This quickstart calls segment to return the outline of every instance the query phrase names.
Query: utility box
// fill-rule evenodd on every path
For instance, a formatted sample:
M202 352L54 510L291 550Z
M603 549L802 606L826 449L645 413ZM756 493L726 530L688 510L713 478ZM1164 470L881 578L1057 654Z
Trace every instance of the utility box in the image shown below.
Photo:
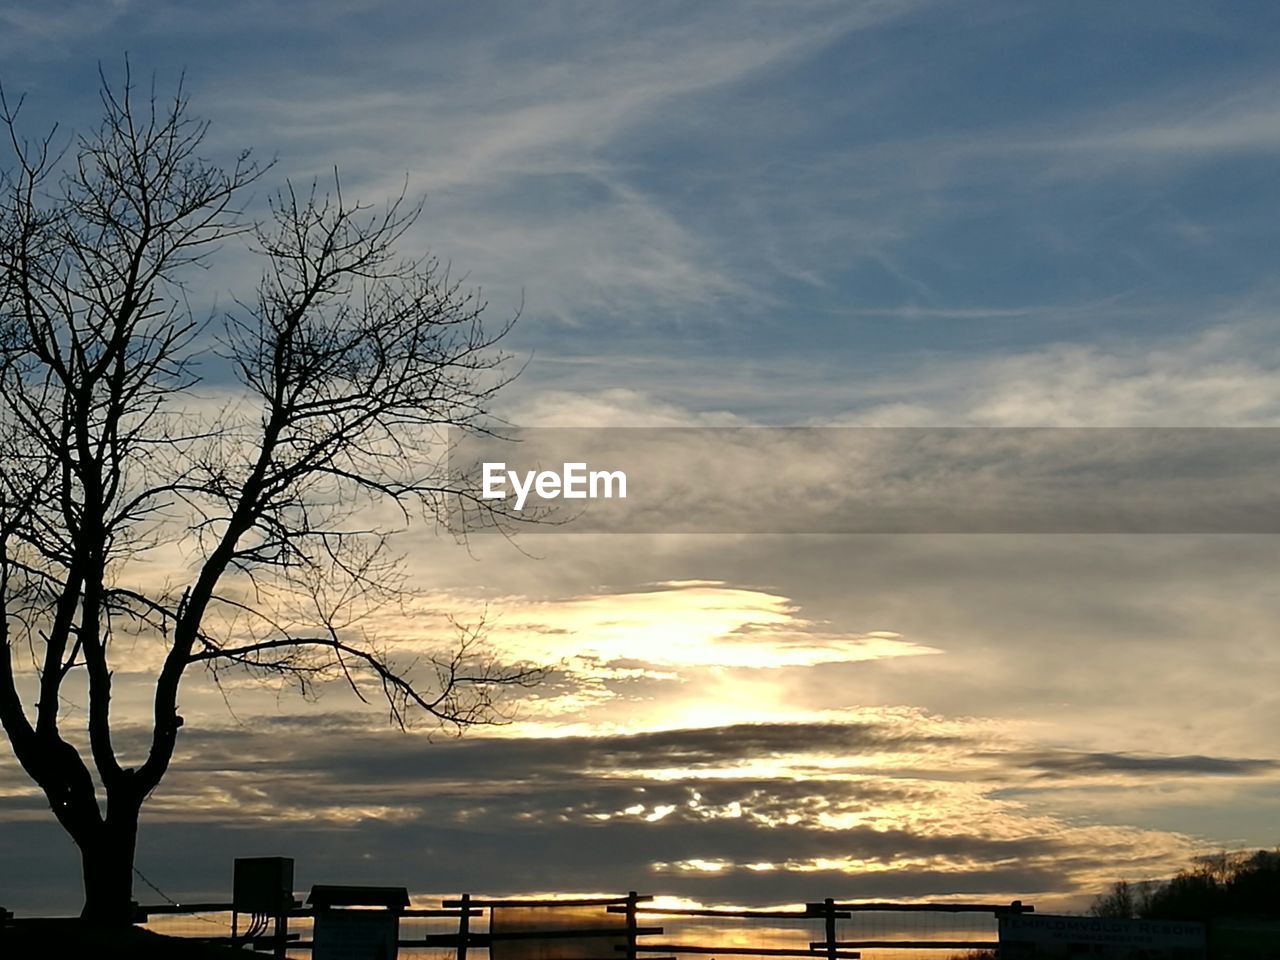
M308 903L314 909L313 960L397 960L399 916L410 903L405 887L384 887L317 885L312 888Z
M233 904L235 912L279 917L293 908L294 859L282 857L258 857L254 858L237 858L234 862Z

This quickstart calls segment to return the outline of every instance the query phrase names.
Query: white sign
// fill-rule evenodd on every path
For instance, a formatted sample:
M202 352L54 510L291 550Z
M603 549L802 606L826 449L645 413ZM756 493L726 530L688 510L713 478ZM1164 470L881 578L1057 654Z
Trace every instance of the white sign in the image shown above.
M999 917L999 933L1002 958L1017 958L1023 956L1067 957L1086 947L1092 956L1124 957L1141 950L1144 957L1203 958L1205 949L1205 933L1203 924L1185 921L1138 920L1029 914L1016 914Z

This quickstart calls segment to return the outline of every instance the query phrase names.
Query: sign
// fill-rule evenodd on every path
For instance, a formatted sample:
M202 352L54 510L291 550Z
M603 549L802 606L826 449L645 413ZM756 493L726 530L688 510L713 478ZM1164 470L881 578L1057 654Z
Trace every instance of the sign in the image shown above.
M385 910L321 910L315 914L313 960L397 960L398 915Z
M1027 958L1065 958L1084 953L1100 958L1142 958L1146 960L1202 960L1205 956L1205 931L1202 923L1182 921L1137 920L1032 914L1010 914L999 917L1000 960L1023 960Z
M609 913L605 905L543 905L492 907L490 915L490 932L493 939L489 950L490 960L594 960L624 956L617 948L626 946L628 929L625 913Z

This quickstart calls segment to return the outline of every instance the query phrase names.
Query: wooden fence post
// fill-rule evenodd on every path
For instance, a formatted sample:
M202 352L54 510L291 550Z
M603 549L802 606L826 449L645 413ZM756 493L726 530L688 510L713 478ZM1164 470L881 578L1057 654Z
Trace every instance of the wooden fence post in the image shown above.
M468 892L460 896L461 908L456 955L457 960L466 960L469 936L470 902L471 896Z
M275 919L274 941L275 939L273 955L276 960L287 960L288 940L288 912L281 912Z
M637 960L638 930L637 910L638 900L638 892L633 890L628 893L626 908L627 930L627 960Z
M834 899L829 897L824 899L826 952L828 960L836 960L837 953L836 940L836 923Z

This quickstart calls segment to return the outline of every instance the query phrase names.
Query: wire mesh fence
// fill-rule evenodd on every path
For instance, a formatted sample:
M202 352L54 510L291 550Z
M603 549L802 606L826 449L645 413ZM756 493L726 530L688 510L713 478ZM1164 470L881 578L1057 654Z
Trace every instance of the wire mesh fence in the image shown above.
M651 905L652 898L632 895L591 900L488 900L467 896L440 904L393 911L398 919L399 956L407 960L654 960L665 958L811 957L815 960L975 960L996 955L999 915L1033 910L1020 904L885 904L817 902L799 908L750 910L669 908ZM169 936L228 943L235 931L240 945L275 957L311 958L315 939L316 909L297 905L277 919L263 915L234 915L230 904L203 904L185 908L172 904L143 908L146 929Z
M855 910L848 919L837 921L838 942L861 953L863 960L949 960L954 957L976 960L983 955L993 955L998 946L998 912L926 910Z

